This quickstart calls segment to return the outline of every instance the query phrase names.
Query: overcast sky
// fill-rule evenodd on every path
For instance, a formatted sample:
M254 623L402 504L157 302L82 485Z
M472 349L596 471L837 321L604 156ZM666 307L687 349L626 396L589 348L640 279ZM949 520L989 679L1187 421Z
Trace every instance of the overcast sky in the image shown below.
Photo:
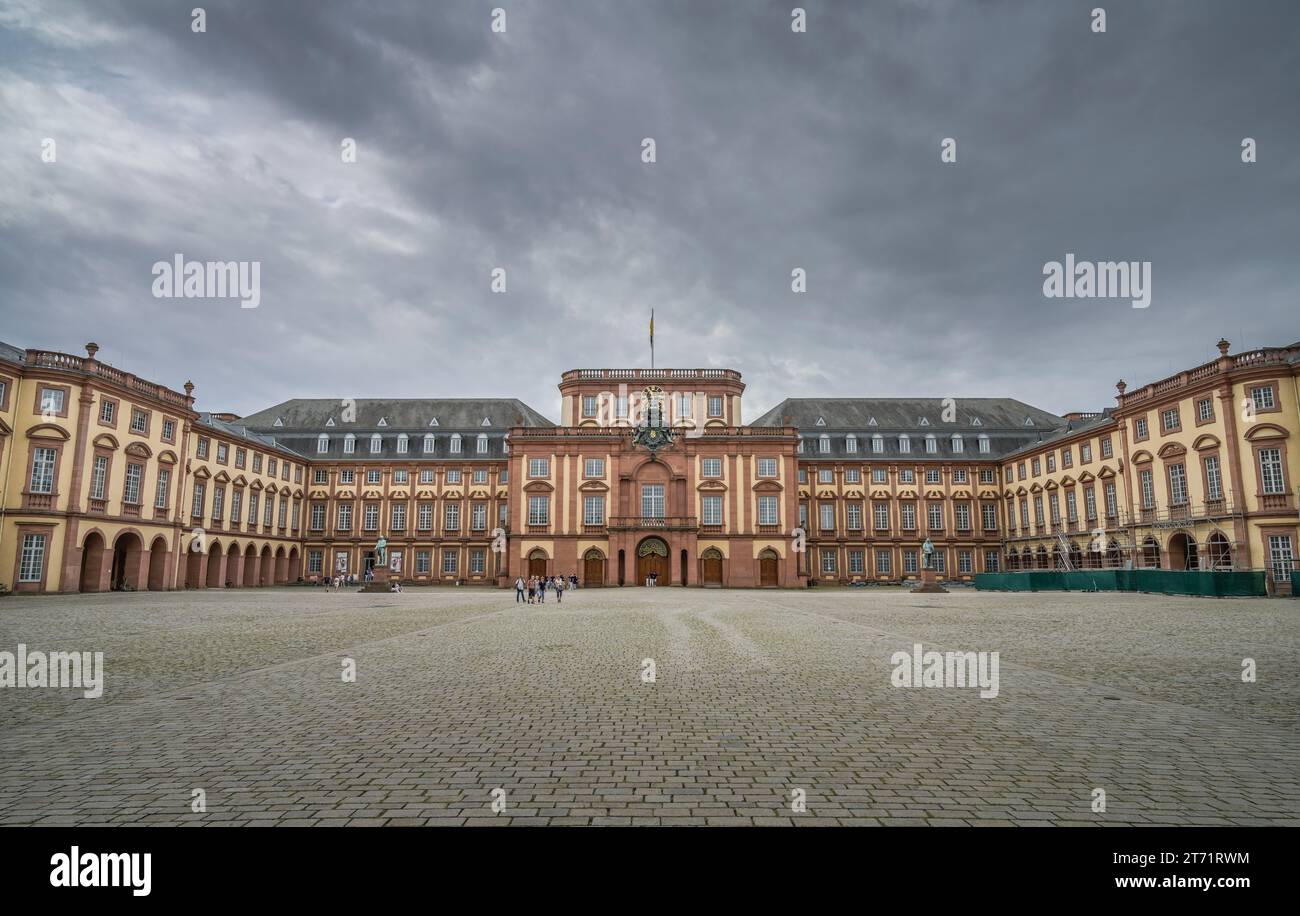
M1013 396L1055 412L1111 406L1117 377L1138 385L1213 357L1220 334L1238 349L1300 340L1300 4L1293 0L807 3L807 33L791 32L791 3L653 0L258 2L130 0L0 0L0 340L76 353L93 338L106 361L177 389L192 377L201 409L249 413L290 397L513 396L558 419L557 377L568 368L648 365L647 316L655 308L657 366L730 366L745 374L747 420L788 396ZM1045 299L1043 265L1070 252L1082 260L1150 260L1152 305L1135 310L1127 299ZM261 305L247 310L231 299L154 298L152 265L180 253L191 259L260 261ZM1242 137L1258 141L1258 162L1241 163ZM957 140L957 163L939 161L943 137ZM1090 11L1107 8L1106 33L1093 34ZM807 270L807 293L791 292L792 269ZM491 32L492 7L506 9L506 33ZM490 272L504 267L508 292L492 293ZM191 9L203 3L207 32L192 31ZM641 162L644 137L656 140L657 162ZM357 162L342 162L341 142L356 140ZM56 162L42 162L43 139L55 139Z

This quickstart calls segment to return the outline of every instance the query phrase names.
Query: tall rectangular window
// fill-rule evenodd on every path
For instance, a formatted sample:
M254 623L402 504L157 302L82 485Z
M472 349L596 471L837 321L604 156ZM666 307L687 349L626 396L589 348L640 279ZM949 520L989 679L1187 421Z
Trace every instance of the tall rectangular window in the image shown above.
M600 526L605 524L604 515L604 497L598 496L584 496L583 519L585 525L592 526Z
M417 526L419 530L424 531L431 530L433 526L432 522L433 514L433 503L429 502L422 502L418 504L417 515Z
M702 476L713 478L721 477L722 471L722 463L720 458L704 458L701 463L702 471Z
M221 485L214 486L212 510L212 519L217 522L223 518L225 489Z
M155 508L164 509L168 506L168 497L170 478L170 469L166 468L160 468L158 474L156 489Z
M1155 497L1152 472L1148 469L1144 469L1139 472L1141 503L1142 508L1147 509L1155 508Z
M47 538L46 534L26 534L23 539L20 558L18 581L23 582L40 582L43 575Z
M1265 494L1280 494L1286 492L1285 478L1280 449L1276 448L1265 448L1259 450L1259 458L1262 488Z
M604 458L586 458L584 464L584 476L590 478L602 478L604 475Z
M530 496L528 500L528 525L547 525L549 521L549 499L545 496Z
M325 523L326 505L323 503L312 503L310 509L310 528L314 531L320 531L324 529Z
M486 530L487 504L483 502L474 502L471 507L471 530L478 531Z
M889 526L889 505L887 502L879 501L873 504L873 510L874 526L875 530L881 531L888 530Z
M52 494L53 490L57 452L55 448L40 447L33 449L33 458L32 469L29 484L29 492L33 494Z
M779 525L778 504L778 497L771 495L760 495L758 501L758 525Z
M454 531L460 529L460 505L457 503L447 503L444 509L444 529Z
M823 502L819 504L819 521L821 530L826 531L834 530L835 526L835 509L834 504L827 502Z
M701 523L704 525L719 526L722 524L722 497L718 496L704 496L702 500L702 516Z
M1204 461L1207 500L1220 500L1223 495L1221 474L1218 456L1209 456Z
M846 506L846 522L848 530L861 530L862 526L862 507L861 503L855 502L849 502Z
M1280 583L1289 581L1291 572L1294 566L1294 558L1292 540L1289 535L1270 535L1269 540L1269 559L1272 576L1275 582Z
M665 511L665 493L663 484L643 484L641 488L641 516L645 518L663 518Z
M1170 488L1171 504L1177 506L1187 505L1188 499L1188 494L1185 465L1181 464L1170 465L1168 471Z
M390 528L394 531L405 531L406 527L406 516L407 508L406 503L399 503L392 504L390 515Z
M191 516L196 519L200 519L204 516L205 496L205 484L199 482L194 484L192 501Z
M108 464L108 457L100 455L95 457L93 465L90 495L93 499L104 499L105 495Z
M1106 506L1107 518L1113 519L1118 516L1116 485L1112 482L1107 482L1104 487L1104 497Z

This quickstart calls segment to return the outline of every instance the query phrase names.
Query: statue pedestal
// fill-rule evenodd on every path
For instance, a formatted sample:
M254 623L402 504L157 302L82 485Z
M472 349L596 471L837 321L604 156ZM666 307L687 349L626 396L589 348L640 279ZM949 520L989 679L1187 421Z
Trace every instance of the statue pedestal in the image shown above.
M361 589L362 592L388 592L390 589L390 572L387 566L377 566L372 569L372 580Z
M913 593L948 593L948 590L939 584L936 571L928 569L922 569L921 574L920 585L910 590Z

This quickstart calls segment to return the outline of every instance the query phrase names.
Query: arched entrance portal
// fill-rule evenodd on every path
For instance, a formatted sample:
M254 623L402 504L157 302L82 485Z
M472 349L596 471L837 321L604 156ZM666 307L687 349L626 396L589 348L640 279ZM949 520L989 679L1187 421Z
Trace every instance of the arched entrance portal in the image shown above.
M649 537L642 541L637 550L637 584L645 585L652 574L657 574L657 585L667 585L670 581L669 547L661 538Z
M106 545L103 537L97 532L92 532L86 537L83 547L79 588L81 592L97 592L101 590Z
M705 550L700 556L701 570L701 581L704 587L721 587L723 574L723 556L717 548L712 547Z
M166 574L167 560L170 555L165 538L159 536L152 542L149 552L147 571L147 588L152 591L160 591L166 588Z
M544 550L538 548L530 552L528 556L528 574L531 578L533 576L544 577L547 575L547 556Z
M1207 556L1208 568L1216 570L1230 570L1232 566L1230 543L1225 535L1217 531L1209 537L1207 544Z
M770 548L766 548L759 555L760 587L776 587L779 583L779 559L775 551Z
M1173 570L1198 570L1199 560L1196 543L1186 533L1178 532L1171 537L1168 546L1169 568Z
M141 581L143 544L139 536L131 532L124 532L119 535L114 544L113 567L110 586L113 590L129 589L137 590L145 586Z
M605 577L605 559L602 553L596 548L590 548L584 556L584 565L583 584L587 587L603 586Z

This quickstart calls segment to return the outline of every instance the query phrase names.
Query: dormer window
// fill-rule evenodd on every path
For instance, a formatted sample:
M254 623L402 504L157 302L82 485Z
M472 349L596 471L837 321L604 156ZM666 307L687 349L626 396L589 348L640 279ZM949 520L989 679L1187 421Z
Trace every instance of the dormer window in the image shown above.
M426 434L423 438L423 453L428 454L432 454L434 451L434 446L435 438L433 434Z
M477 437L476 448L477 454L484 455L488 453L488 436L485 434L481 434Z
M371 454L378 454L381 449L381 439L380 435L376 433L371 435L369 449Z
M845 440L845 449L847 454L856 454L858 450L857 435L849 434Z
M349 433L345 435L344 444L344 454L351 454L355 453L355 434Z
M329 439L328 435L321 434L323 435L318 436L317 445L317 453L320 454L328 453Z
M461 437L458 433L452 435L450 442L450 452L453 454L460 454L462 451L462 442Z
M407 454L409 446L407 434L403 433L397 437L397 452L400 454Z

